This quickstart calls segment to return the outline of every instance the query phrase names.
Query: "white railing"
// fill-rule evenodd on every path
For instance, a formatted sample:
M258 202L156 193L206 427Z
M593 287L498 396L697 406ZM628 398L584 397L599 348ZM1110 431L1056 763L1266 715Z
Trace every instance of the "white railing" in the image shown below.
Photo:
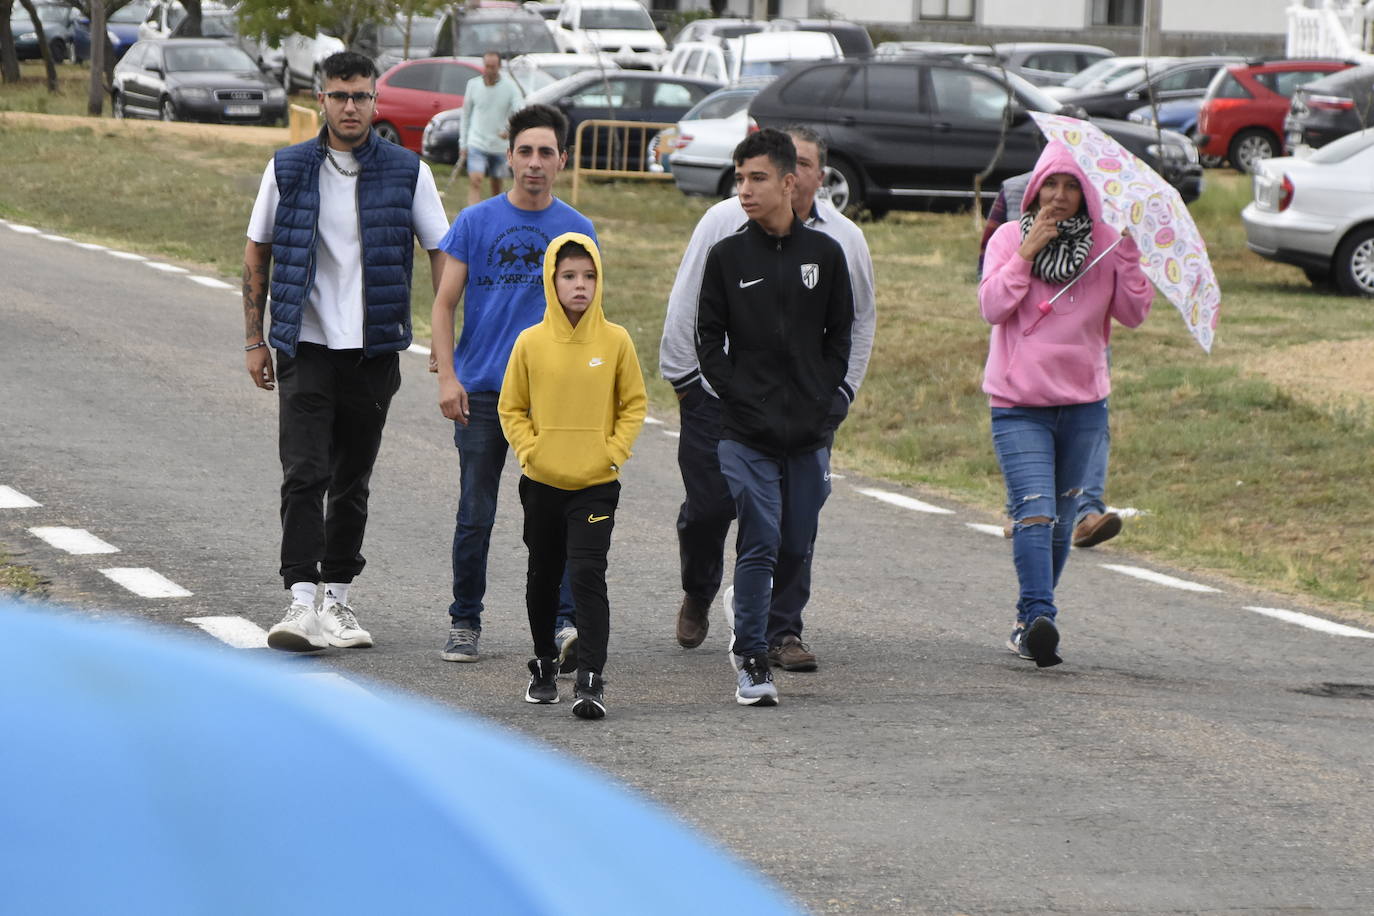
M1374 63L1374 54L1367 50L1370 45L1370 29L1364 0L1323 0L1318 8L1309 8L1296 1L1287 9L1288 25L1286 56L1294 58L1328 58L1353 60L1363 63Z

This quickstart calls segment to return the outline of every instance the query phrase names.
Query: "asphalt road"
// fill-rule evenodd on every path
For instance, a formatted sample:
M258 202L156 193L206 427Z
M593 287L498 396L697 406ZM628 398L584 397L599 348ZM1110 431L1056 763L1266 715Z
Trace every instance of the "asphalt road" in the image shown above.
M588 724L572 718L569 703L535 708L521 701L528 650L514 474L504 481L479 665L442 663L458 460L422 357L408 353L375 476L365 570L353 598L378 647L297 658L302 670L332 671L364 683L370 678L479 715L563 749L660 801L763 871L813 912L1374 913L1374 639L1328 635L1245 609L1293 606L1277 597L1210 580L1211 592L1187 591L1123 575L1100 564L1150 565L1129 555L1129 533L1111 547L1074 554L1061 588L1064 666L1041 671L1002 648L1013 615L1014 579L1006 542L966 524L998 520L934 498L953 514L934 515L880 502L856 489L884 484L841 478L823 516L807 638L822 659L819 673L780 675L781 705L769 711L736 706L719 615L704 647L686 652L672 638L679 593L673 522L681 493L670 414L644 430L627 470L611 561L612 631L607 720ZM132 615L211 640L185 618L236 615L268 628L287 604L277 579L276 397L254 389L242 368L240 298L132 260L0 227L0 482L42 503L38 508L0 509L0 545L51 579L53 597L93 615ZM193 593L176 599L139 599L98 572L111 565L152 568ZM32 536L33 526L82 527L121 549L115 557L67 555ZM481 778L455 761L455 779L480 790Z

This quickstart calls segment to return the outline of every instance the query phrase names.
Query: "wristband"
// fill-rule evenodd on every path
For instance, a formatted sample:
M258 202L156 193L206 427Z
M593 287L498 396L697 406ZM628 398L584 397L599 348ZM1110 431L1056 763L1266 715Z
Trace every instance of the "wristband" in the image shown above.
M260 341L252 345L244 347L244 352L250 352L257 349L266 347L269 345L264 341Z

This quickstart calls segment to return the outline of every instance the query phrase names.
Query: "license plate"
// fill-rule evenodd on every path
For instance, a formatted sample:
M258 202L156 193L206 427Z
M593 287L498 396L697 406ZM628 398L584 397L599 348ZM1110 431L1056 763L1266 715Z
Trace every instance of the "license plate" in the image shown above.
M260 115L260 106L252 104L241 104L237 105L226 105L223 113L227 116L256 116Z

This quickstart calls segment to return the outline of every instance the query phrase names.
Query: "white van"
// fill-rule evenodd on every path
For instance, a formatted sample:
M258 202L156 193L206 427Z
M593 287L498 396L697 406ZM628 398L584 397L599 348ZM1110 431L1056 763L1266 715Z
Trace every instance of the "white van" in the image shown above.
M723 46L720 41L681 41L674 45L661 72L710 80L724 85L728 80L730 71Z
M666 42L656 29L645 7L637 0L565 0L560 9L555 37L561 50L579 53L603 53L611 55L621 63L658 68L666 55Z
M725 60L730 84L736 83L743 79L777 77L795 62L840 59L843 55L836 37L828 32L791 31L787 32L764 32L728 39L724 43Z

